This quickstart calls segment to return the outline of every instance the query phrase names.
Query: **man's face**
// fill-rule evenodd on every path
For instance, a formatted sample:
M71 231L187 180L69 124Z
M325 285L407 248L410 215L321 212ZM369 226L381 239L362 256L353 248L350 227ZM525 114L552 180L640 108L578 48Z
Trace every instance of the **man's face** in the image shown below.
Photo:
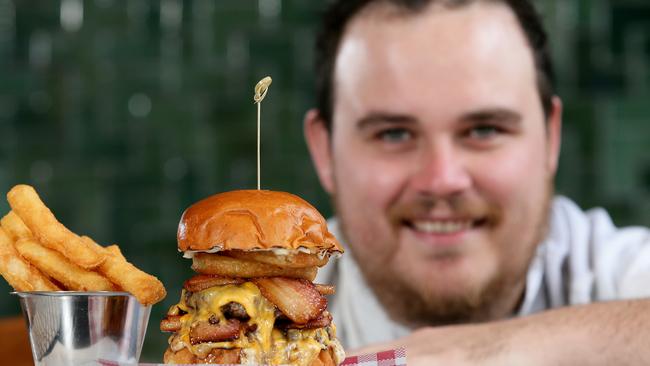
M369 283L394 318L412 324L484 320L507 315L518 303L524 287L526 270L545 226L559 146L559 100L554 105L554 112L546 126L537 87L532 53L513 13L501 4L476 4L456 9L433 6L418 15L405 15L386 5L367 9L351 21L341 42L335 68L332 132L327 132L314 113L306 119L307 137L324 187L332 194L345 238Z

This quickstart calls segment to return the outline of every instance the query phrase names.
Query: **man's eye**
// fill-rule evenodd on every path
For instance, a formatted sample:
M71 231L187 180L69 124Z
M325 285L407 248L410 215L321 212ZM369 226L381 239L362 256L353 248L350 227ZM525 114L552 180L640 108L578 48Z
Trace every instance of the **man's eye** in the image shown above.
M377 134L378 138L383 141L393 143L406 141L412 138L412 133L406 129L400 128L392 128L394 129L389 129L381 131Z
M480 126L475 126L469 130L468 135L470 138L484 140L482 139L487 139L495 136L501 133L503 131L497 127L489 125L482 125Z

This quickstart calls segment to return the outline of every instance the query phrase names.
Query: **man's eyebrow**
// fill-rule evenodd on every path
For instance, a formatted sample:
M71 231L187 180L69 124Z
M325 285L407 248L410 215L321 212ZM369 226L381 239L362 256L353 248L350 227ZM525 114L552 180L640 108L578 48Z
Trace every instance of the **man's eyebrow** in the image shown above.
M383 112L372 112L359 119L356 125L357 129L361 130L370 127L374 125L393 124L413 124L417 122L416 118L412 116L403 114L398 114Z
M471 123L491 122L512 125L517 125L521 123L522 119L522 115L514 110L504 108L500 108L486 108L470 112L462 115L460 119L462 122Z

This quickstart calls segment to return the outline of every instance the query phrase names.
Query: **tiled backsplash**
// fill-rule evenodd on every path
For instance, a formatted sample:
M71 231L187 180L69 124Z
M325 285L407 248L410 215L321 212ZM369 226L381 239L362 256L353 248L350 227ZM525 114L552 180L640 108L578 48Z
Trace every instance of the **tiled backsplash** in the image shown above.
M181 281L190 274L190 263L176 253L176 225L184 208L198 199L218 191L255 187L255 107L252 101L254 83L267 74L275 79L262 108L262 184L265 188L297 192L329 215L328 199L319 186L302 137L302 115L313 103L313 44L317 17L325 2L300 0L139 1L105 0L20 1L0 0L0 191L5 192L16 183L25 182L34 185L62 222L78 232L90 235L103 244L119 243L129 260L159 277L169 289L169 298L154 308L143 356L144 361L160 361L167 340L156 325L168 307L179 299ZM549 29L558 71L559 91L565 103L564 140L557 190L574 198L584 207L603 205L611 211L617 224L650 224L650 4L642 1L560 0L540 2ZM6 295L0 303L0 315L18 314L18 301ZM8 293L9 287L0 280L0 293ZM8 211L6 200L0 200L0 212Z

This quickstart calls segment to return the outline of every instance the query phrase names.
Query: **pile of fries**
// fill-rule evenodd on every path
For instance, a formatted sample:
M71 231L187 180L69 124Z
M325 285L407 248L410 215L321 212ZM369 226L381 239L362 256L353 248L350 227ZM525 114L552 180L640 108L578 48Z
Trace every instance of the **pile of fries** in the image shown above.
M140 270L126 260L117 245L103 247L88 237L75 234L57 220L32 187L25 185L16 185L6 195L12 210L0 220L0 273L16 291L126 291L135 296L141 304L147 306L160 301L165 297L166 291L162 283L155 277Z

